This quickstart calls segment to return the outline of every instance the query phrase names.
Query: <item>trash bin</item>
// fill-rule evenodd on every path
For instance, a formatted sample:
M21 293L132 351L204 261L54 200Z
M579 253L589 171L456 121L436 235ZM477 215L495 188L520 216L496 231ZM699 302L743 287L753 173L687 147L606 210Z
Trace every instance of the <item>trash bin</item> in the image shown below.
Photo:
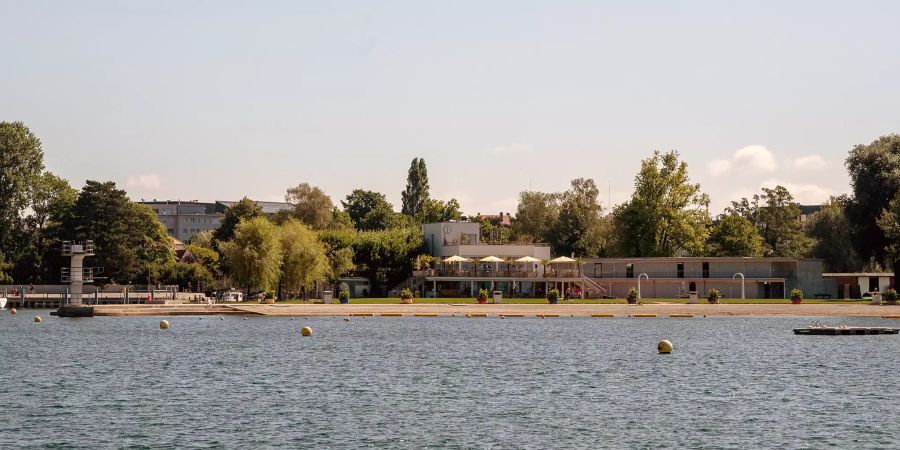
M882 294L878 292L873 292L872 295L872 304L875 305L881 305L882 303Z
M493 303L498 304L502 303L502 291L493 291Z
M324 290L326 291L323 291L323 302L327 304L331 303L333 299L333 292L328 290Z
M689 294L689 303L692 304L697 304L698 302L698 292L696 291L690 291Z

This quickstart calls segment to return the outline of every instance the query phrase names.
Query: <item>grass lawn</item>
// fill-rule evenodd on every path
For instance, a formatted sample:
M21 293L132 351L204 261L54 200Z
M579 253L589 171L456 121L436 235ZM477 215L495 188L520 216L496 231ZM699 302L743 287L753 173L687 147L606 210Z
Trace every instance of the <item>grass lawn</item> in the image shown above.
M791 304L790 299L741 299L728 298L720 299L720 303L727 304ZM448 304L452 303L469 304L478 303L474 298L416 298L414 304ZM559 304L626 304L625 299L578 299L576 300L560 300ZM354 298L350 300L351 304L399 304L403 302L398 298ZM867 304L871 300L851 300L841 299L837 300L815 299L804 299L802 303L813 304ZM503 304L546 304L548 300L541 298L503 298ZM688 299L674 298L653 299L649 298L643 298L641 303L679 303L684 304L688 303ZM277 301L277 304L310 304L314 301L291 300ZM699 303L706 303L706 300L701 298ZM339 303L336 298L333 303ZM489 299L489 303L493 302Z

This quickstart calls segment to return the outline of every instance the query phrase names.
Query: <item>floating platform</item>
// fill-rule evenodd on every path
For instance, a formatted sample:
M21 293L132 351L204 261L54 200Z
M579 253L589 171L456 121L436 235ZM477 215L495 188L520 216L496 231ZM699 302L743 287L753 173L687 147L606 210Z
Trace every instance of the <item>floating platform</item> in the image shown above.
M794 334L801 335L894 335L900 333L900 329L883 327L854 327L840 326L836 327L828 326L813 326L811 327L798 328L793 330Z

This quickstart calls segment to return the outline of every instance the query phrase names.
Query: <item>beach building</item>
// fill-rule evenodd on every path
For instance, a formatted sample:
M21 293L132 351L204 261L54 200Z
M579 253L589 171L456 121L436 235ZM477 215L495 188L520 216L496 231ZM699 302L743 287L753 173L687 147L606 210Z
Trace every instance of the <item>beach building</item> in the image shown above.
M581 273L606 289L607 293L614 297L624 297L632 287L637 287L639 278L643 297L666 298L687 298L691 291L697 291L702 298L710 289L718 289L725 298L787 298L793 288L801 289L807 297L837 298L837 284L832 280L823 278L823 261L815 259L727 257L681 257L677 258L586 258L581 261Z
M882 292L895 286L894 273L886 272L855 272L851 273L824 273L823 277L832 281L836 284L838 293L837 298L846 299L859 299L874 292Z
M703 297L711 289L718 289L725 298L787 298L792 289L799 288L809 297L837 298L839 293L834 279L823 278L823 261L814 259L779 258L713 257L583 258L552 257L549 245L540 243L506 242L491 242L482 240L479 223L457 222L423 224L423 238L430 254L439 261L431 267L414 272L414 276L423 295L444 297L473 296L480 289L499 290L508 296L543 297L548 289L557 288L562 293L575 296L624 298L631 288L639 288L643 298L687 298L693 290Z

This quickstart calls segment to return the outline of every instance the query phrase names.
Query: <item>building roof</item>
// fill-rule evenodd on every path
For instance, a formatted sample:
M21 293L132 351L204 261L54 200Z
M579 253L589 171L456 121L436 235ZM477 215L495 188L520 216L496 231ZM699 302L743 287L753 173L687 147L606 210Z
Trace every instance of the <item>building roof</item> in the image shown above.
M835 278L840 277L893 277L895 273L887 272L852 272L848 273L823 273L823 277Z
M823 205L799 205L801 212L802 215L804 215L808 216L815 213L819 211L823 208Z
M293 210L294 205L284 202L255 201L253 201L260 206L265 214L275 214L284 210ZM222 209L233 206L239 202L237 201L216 201L216 205L221 205Z

